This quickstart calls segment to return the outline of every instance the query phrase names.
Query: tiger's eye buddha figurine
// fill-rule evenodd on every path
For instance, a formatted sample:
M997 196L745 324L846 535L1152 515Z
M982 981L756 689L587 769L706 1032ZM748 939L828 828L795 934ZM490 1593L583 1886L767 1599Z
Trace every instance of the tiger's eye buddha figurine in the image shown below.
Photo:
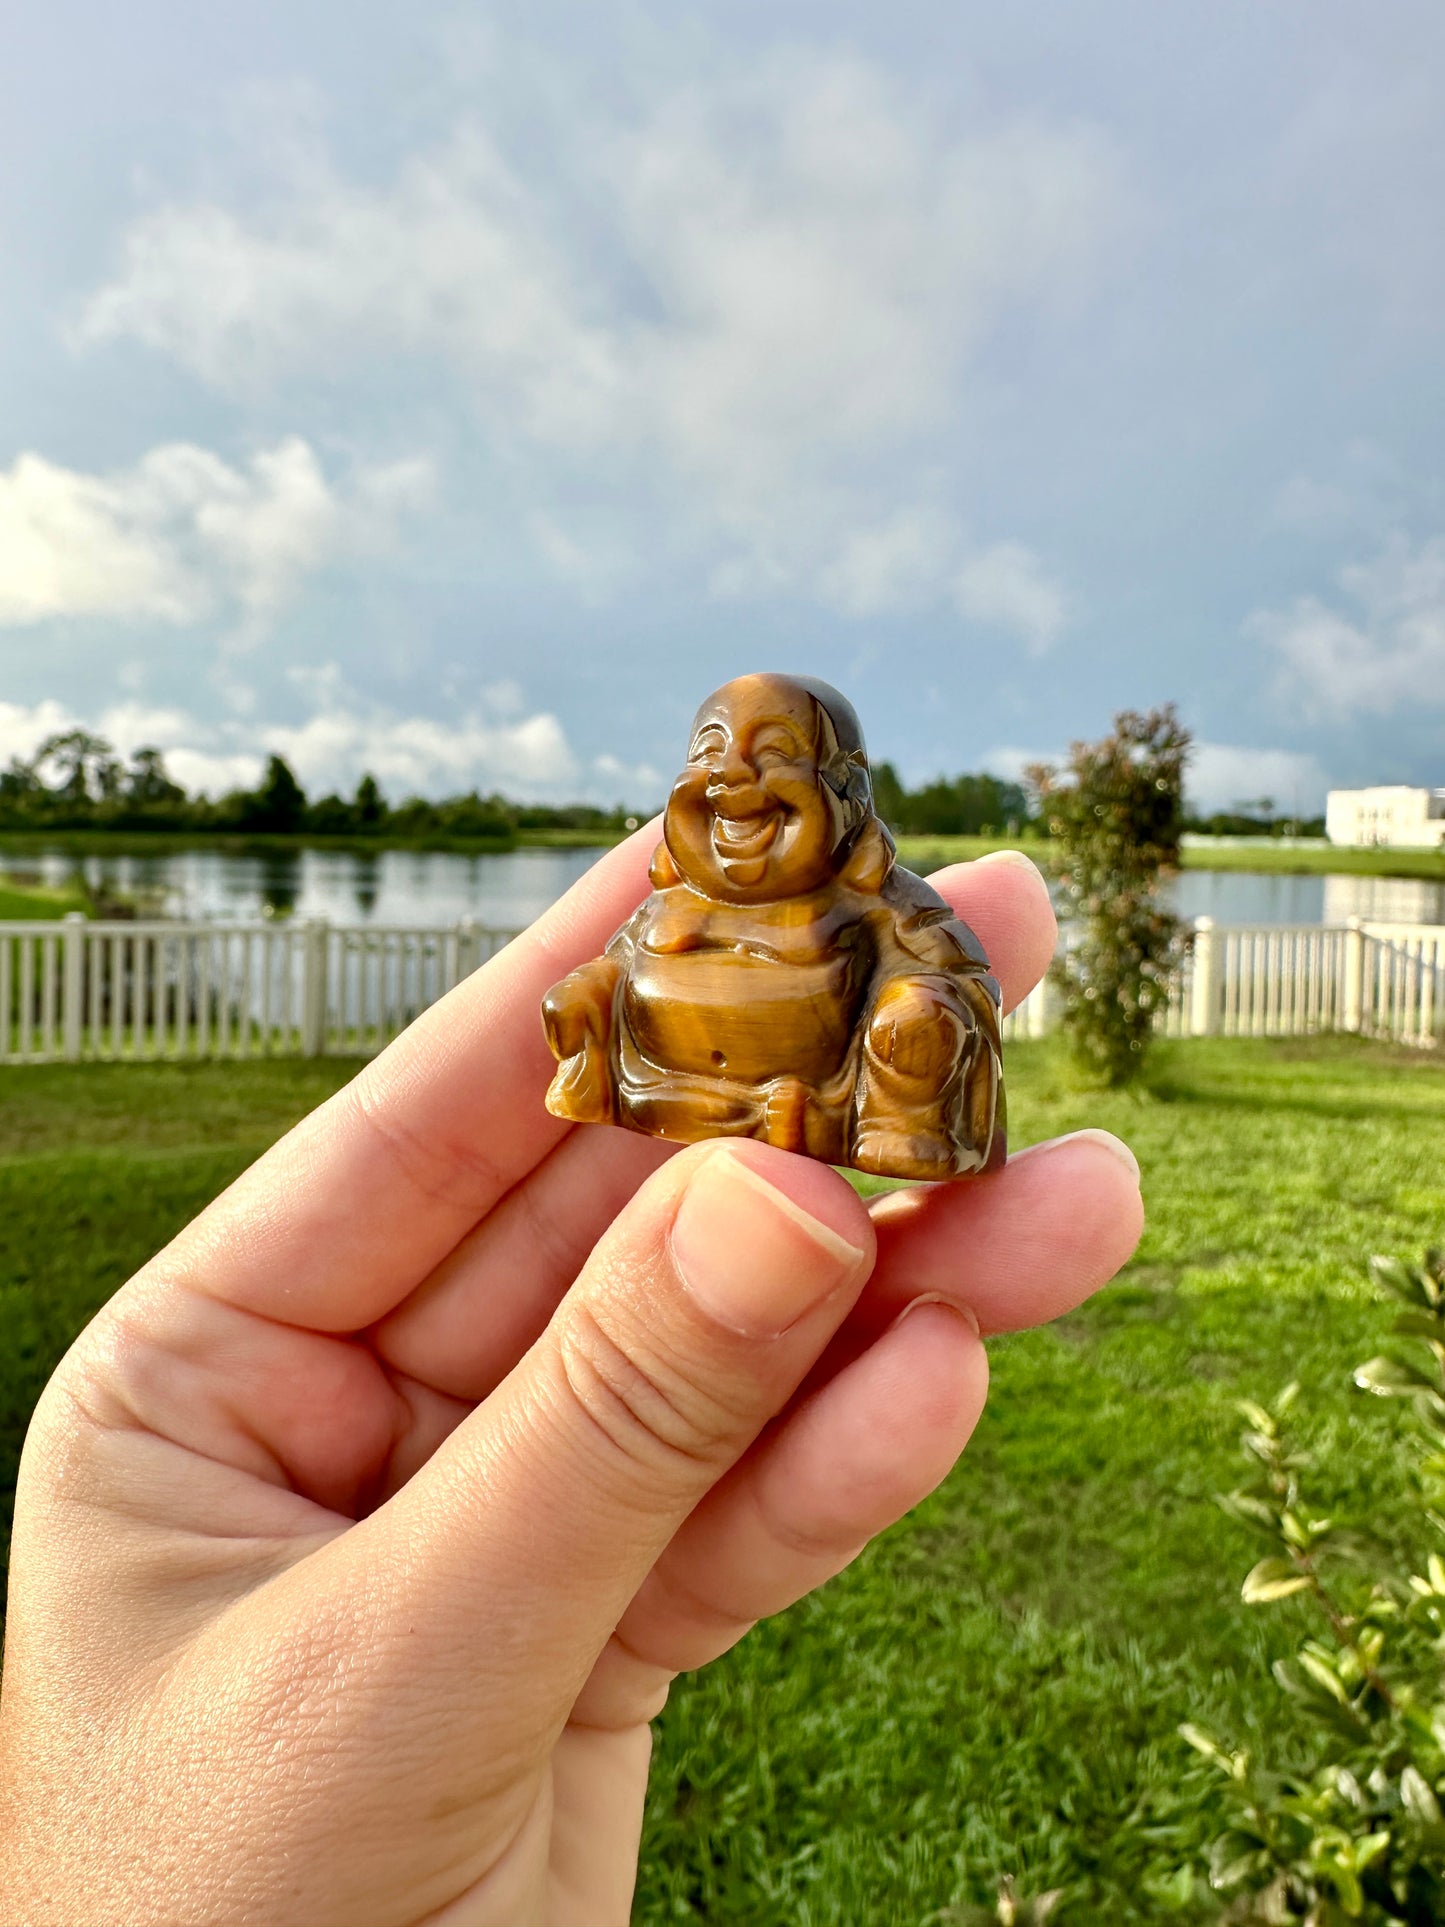
M576 1121L613 1123L673 1141L736 1134L885 1177L937 1180L993 1169L1005 1158L999 990L976 938L926 882L897 865L892 838L873 810L869 767L852 705L825 683L755 673L722 686L697 712L686 765L672 791L650 873L653 891L597 958L564 977L544 999L543 1026L559 1066L545 1099L553 1114Z

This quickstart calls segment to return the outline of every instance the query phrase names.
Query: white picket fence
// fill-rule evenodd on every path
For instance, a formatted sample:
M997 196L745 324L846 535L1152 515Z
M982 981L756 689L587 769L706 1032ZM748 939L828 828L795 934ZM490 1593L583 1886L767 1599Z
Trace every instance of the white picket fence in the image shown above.
M0 1063L371 1054L518 933L465 922L443 929L332 927L321 921L243 923L101 922L72 916L60 922L0 923ZM1166 1036L1293 1036L1343 1030L1428 1048L1445 1042L1445 926L1353 922L1346 926L1224 927L1200 917L1186 963L1170 985L1158 1026ZM1004 1023L1005 1038L1041 1037L1055 1021L1056 995L1046 981Z
M243 923L107 922L72 916L60 922L0 923L0 1063L245 1057L255 1055L367 1054L375 1051L517 934L465 921L446 929L332 927L322 921Z
M1202 916L1195 920L1189 953L1171 982L1155 1027L1166 1036L1300 1036L1340 1030L1429 1049L1445 1043L1445 926L1351 920L1345 925L1222 926ZM1052 1025L1057 994L1046 979L1004 1023L1004 1038L1043 1036Z

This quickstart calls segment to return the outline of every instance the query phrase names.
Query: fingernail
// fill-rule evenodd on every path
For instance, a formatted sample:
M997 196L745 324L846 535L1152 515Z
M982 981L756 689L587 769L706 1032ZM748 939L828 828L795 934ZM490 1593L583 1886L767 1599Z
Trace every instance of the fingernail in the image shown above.
M938 1306L956 1315L968 1325L976 1337L980 1335L980 1327L976 1315L970 1306L938 1293L921 1293L906 1304L893 1321L893 1327L898 1326L920 1307L933 1305Z
M733 1330L753 1336L776 1336L858 1274L866 1253L811 1214L732 1151L719 1148L700 1162L683 1196L671 1229L672 1256L685 1287L713 1319Z
M1136 1183L1140 1181L1141 1173L1139 1164L1131 1149L1121 1140L1111 1133L1101 1128L1085 1128L1058 1138L1027 1147L1010 1157L1009 1162L1014 1163L1037 1152L1056 1149L1062 1145L1078 1142L1092 1142L1107 1152L1127 1169Z

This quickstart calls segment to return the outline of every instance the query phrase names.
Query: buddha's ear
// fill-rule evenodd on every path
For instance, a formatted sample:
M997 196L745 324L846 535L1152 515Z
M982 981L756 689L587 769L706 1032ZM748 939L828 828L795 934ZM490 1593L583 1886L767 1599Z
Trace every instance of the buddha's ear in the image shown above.
M649 879L654 890L665 890L680 883L681 875L665 841L660 841L653 855L649 871Z
M896 853L894 842L887 828L877 816L870 814L855 842L840 877L848 886L861 895L872 895L879 891L894 865Z

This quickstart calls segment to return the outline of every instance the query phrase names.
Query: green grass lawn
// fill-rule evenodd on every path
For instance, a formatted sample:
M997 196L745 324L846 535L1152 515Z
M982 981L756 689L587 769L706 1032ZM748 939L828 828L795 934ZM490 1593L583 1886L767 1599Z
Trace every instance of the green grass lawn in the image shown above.
M1189 869L1307 874L1341 874L1366 875L1445 882L1445 849L1400 849L1340 846L1291 848L1264 838L1253 838L1244 843L1210 847L1187 847L1182 853L1182 867Z
M1375 848L1327 847L1289 848L1264 836L1235 844L1185 847L1181 853L1181 868L1192 870L1287 874L1356 874L1445 882L1445 851ZM909 867L924 873L950 863L971 860L994 849L1016 847L1024 849L1047 870L1054 860L1055 847L1048 838L1012 839L989 837L902 837L897 840L900 858Z
M20 885L0 878L0 921L52 920L61 918L73 911L85 912L88 907L84 894L78 888L49 888L42 886Z
M1056 1328L993 1345L994 1395L969 1455L945 1488L826 1592L758 1631L721 1665L678 1687L661 1723L637 1918L648 1923L946 1923L961 1902L986 1898L1006 1871L1026 1890L1065 1886L1064 1924L1212 1919L1200 1897L1175 1905L1148 1884L1172 1850L1157 1829L1188 1824L1198 1772L1174 1728L1192 1715L1228 1739L1291 1743L1267 1660L1291 1643L1296 1607L1246 1610L1237 1592L1256 1545L1212 1500L1238 1473L1236 1398L1303 1381L1307 1423L1326 1446L1317 1497L1349 1516L1402 1492L1401 1411L1349 1391L1348 1368L1378 1349L1387 1318L1364 1279L1363 1258L1376 1249L1411 1255L1445 1235L1445 1064L1352 1041L1282 1044L1212 1041L1161 1047L1145 1096L1081 1094L1053 1044L1010 1047L1011 1129L1016 1143L1099 1122L1132 1141L1144 1166L1151 1223L1139 1256L1113 1288ZM29 1406L70 1335L126 1274L291 1121L349 1073L344 1063L259 1063L212 1066L102 1066L0 1070L0 1469L9 1482Z

